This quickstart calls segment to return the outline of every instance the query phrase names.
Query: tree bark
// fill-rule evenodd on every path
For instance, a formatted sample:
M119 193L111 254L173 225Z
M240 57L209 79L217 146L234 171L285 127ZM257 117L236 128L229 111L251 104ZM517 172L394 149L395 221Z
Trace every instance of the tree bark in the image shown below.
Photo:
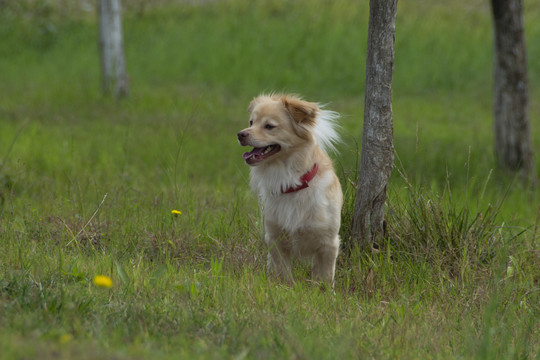
M510 173L517 173L524 179L534 183L536 179L528 113L528 84L522 0L491 0L494 23L495 60L494 69L494 111L495 153L499 166Z
M394 62L395 27L397 11L397 0L370 0L370 7L367 54L365 102L361 158L352 226L352 237L357 240L360 246L373 245L383 233L384 217L384 208L387 195L387 188L390 175L393 168L394 151L393 142L392 97L392 82Z
M113 89L115 96L119 98L127 95L129 90L128 78L126 72L123 44L123 40L121 16L121 7L120 0L98 0L100 36L99 41L101 53L102 75L102 89L105 94L109 93Z

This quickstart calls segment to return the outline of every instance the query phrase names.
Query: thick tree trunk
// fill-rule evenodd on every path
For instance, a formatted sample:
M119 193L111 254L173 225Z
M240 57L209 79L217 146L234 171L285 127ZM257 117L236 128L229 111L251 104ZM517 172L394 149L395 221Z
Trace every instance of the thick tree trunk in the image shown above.
M361 160L352 227L352 236L362 246L373 245L383 232L384 212L388 182L393 166L394 151L393 142L392 97L392 82L394 63L395 26L397 11L397 0L370 0L370 8L368 38L364 119L361 156Z
M103 93L109 93L112 89L116 97L122 97L128 94L129 89L128 78L126 72L123 45L123 41L121 17L121 9L120 0L98 0L99 16L100 37L99 41L101 53L102 75L103 78L102 83Z
M512 173L517 173L526 180L535 182L535 173L528 112L528 86L522 0L491 0L494 23L495 54L494 77L494 107L495 155L501 168Z

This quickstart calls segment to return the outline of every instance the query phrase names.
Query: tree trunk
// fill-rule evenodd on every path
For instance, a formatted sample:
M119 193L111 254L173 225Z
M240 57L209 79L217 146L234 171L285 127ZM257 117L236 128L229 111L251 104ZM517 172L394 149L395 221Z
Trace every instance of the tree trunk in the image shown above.
M98 0L99 16L100 37L99 41L101 53L102 75L102 86L103 92L107 94L113 89L115 96L120 97L126 96L129 90L128 78L126 72L123 45L123 41L121 17L121 9L120 0Z
M522 0L491 0L494 23L495 56L494 75L494 111L495 153L499 166L506 171L518 174L527 181L535 182L536 177L535 172L528 114L528 86Z
M383 233L384 213L388 182L393 166L394 151L393 142L392 97L392 80L394 65L395 26L397 10L397 0L370 0L370 7L367 54L365 102L361 160L352 227L352 237L357 240L360 246L373 245Z

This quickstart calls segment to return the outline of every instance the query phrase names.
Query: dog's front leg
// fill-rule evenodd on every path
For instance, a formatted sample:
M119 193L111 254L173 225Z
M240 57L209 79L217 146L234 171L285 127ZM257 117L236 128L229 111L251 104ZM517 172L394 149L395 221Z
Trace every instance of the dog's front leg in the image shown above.
M337 236L329 242L324 244L318 249L314 255L312 265L312 280L319 282L324 282L331 285L333 288L336 261L339 249L339 237Z
M288 284L294 284L291 268L291 258L290 249L288 245L287 237L283 234L273 232L266 230L265 240L268 247L268 272L280 280Z

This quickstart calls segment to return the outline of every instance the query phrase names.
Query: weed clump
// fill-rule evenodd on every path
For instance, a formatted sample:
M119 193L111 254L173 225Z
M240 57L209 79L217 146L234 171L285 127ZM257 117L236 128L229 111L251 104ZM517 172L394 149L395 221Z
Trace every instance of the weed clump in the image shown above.
M367 252L359 247L356 240L351 238L350 231L354 209L355 186L353 182L345 190L345 205L343 211L342 240L342 268L347 269L358 267L357 283L362 287L369 290L379 277L384 277L388 268L398 264L409 264L409 268L426 268L453 282L491 278L505 268L510 255L518 249L521 242L517 241L527 230L503 223L501 213L502 201L482 205L482 196L476 198L476 204L468 200L468 192L473 190L473 185L467 184L465 190L454 195L448 181L441 194L435 191L412 185L402 171L399 172L406 186L389 194L387 204L384 234L376 244L372 244L372 252ZM408 275L402 272L400 277L396 272L395 281L399 283ZM383 275L376 273L383 270Z
M508 229L498 221L499 205L488 204L484 209L474 211L467 205L461 207L453 201L451 196L445 201L444 196L431 195L414 188L409 188L406 200L389 205L387 220L387 242L397 252L414 261L425 261L442 269L449 271L451 275L457 275L464 272L463 267L470 269L486 266L492 262L495 253L494 249L504 244L504 239Z

